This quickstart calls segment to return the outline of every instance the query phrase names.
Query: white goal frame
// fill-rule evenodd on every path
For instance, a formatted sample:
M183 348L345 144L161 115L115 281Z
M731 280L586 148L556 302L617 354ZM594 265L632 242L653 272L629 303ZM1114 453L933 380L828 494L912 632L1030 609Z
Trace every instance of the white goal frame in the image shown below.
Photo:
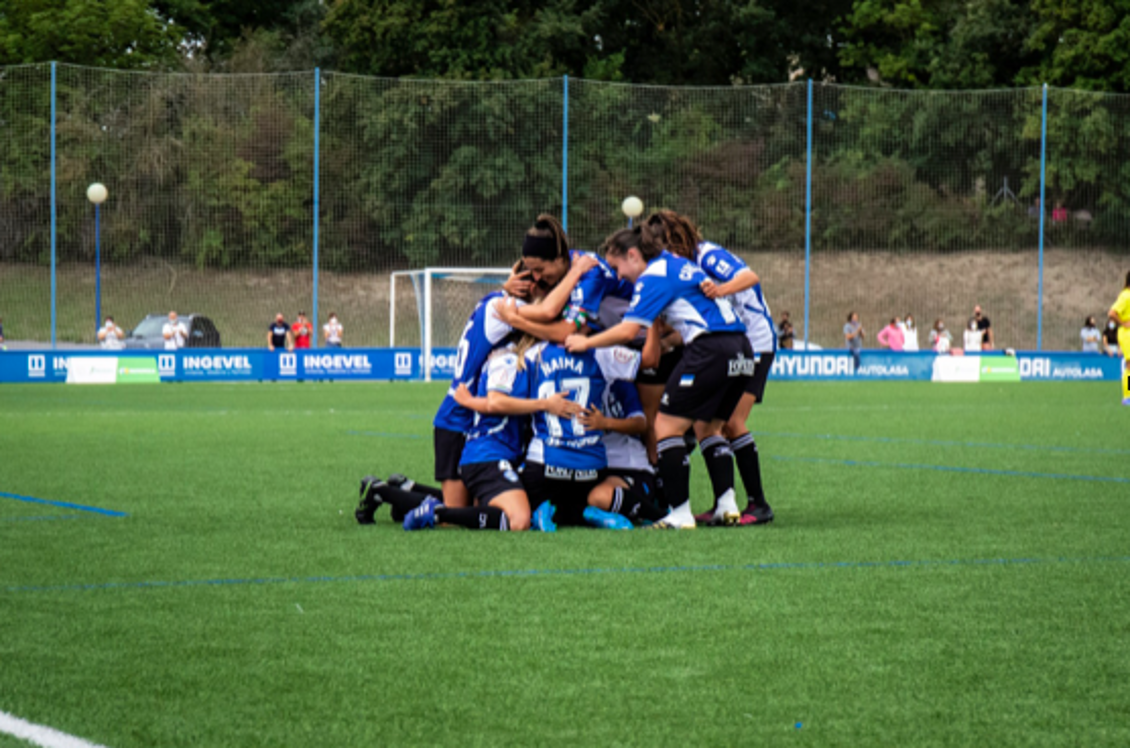
M396 323L396 282L398 277L409 277L413 282L414 293L419 293L416 286L416 278L422 278L423 294L421 329L422 369L425 381L432 381L432 342L433 338L432 317L433 278L438 277L445 278L455 276L451 279L472 282L477 278L485 276L498 276L505 278L511 274L511 268L471 268L449 267L428 267L417 270L395 271L390 276L389 319L389 347L395 347Z

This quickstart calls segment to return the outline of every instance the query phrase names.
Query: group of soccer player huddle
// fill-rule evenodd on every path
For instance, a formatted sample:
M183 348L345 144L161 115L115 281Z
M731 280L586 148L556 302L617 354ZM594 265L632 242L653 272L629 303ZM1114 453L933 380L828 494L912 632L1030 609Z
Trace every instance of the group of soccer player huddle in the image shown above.
M763 491L757 446L746 424L753 405L761 401L778 341L757 273L725 248L704 240L689 217L664 209L606 238L599 255L573 249L561 224L553 216L541 215L523 238L522 257L501 290L485 295L471 315L459 340L454 379L434 419L435 487L424 485L398 474L383 479L370 475L362 480L356 520L370 525L383 504L408 531L448 525L473 529L554 531L559 526L589 526L612 529L763 525L775 518ZM701 451L712 486L713 508L697 516L691 511L689 454L697 446ZM747 495L741 508L735 492L735 462Z

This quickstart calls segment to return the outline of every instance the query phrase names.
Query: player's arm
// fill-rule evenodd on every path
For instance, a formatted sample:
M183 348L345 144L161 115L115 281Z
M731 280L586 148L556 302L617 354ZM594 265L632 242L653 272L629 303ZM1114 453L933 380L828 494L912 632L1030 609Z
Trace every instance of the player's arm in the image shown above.
M473 395L465 383L460 383L453 395L453 399L461 406L481 414L490 414L488 402L488 398Z
M545 412L560 417L571 418L583 412L582 406L568 398L569 391L555 393L550 397L542 399L533 399L514 397L498 391L490 391L487 396L485 413L493 415L530 415L540 412Z
M1112 307L1108 313L1108 318L1113 321L1118 325L1122 327L1130 328L1130 315L1125 320L1121 317L1117 308L1118 307Z
M663 350L662 337L659 325L653 324L648 330L644 345L641 351L641 356L640 367L648 369L658 367Z
M494 306L495 315L506 324L514 328L530 334L541 340L546 340L557 343L563 343L567 336L577 331L576 325L566 320L560 319L545 322L540 322L529 319L522 314L526 309L531 309L530 305L519 307L511 301L501 301Z
M632 417L620 419L608 417L593 406L577 417L578 421L587 429L606 431L630 435L643 435L647 430L647 418L641 414Z
M539 302L519 309L519 314L527 320L543 323L550 323L557 319L561 314L569 300L573 290L584 274L588 272L599 264L595 257L584 254L571 261L570 269L561 281Z
M704 280L700 286L707 298L714 299L732 295L751 288L760 282L759 276L753 271L748 268L743 268L736 273L733 278L724 283L717 284L711 279Z
M593 336L586 336L579 334L569 335L565 341L566 348L573 353L579 353L594 348L602 348L629 343L636 338L642 328L642 323L631 321L624 321L606 330Z

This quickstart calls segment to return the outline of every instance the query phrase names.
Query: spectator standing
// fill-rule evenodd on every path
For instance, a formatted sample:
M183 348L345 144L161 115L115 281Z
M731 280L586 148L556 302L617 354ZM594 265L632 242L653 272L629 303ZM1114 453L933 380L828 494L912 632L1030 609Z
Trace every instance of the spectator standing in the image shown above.
M904 336L903 351L919 351L918 331L915 325L914 319L911 314L907 314L904 320L899 322L899 327Z
M877 336L877 340L881 346L895 352L902 352L904 344L904 338L903 333L899 326L897 318L891 318L889 324L880 331Z
M297 320L292 327L293 345L294 349L307 349L311 348L311 340L313 332L313 328L311 323L307 319L304 312L300 311L297 316Z
M112 317L107 316L104 325L97 333L97 337L102 348L108 350L121 350L124 346L123 342L125 337L125 333L120 327L116 325Z
M166 350L176 350L184 347L188 339L188 330L178 318L177 312L170 311L167 322L163 326L162 331L162 335L165 341L164 346Z
M963 336L963 348L965 352L980 352L983 348L983 334L979 328L979 324L977 318L970 318L966 329Z
M1113 356L1120 355L1118 340L1118 333L1119 327L1118 323L1113 320L1108 320L1106 326L1103 331L1103 351L1106 355Z
M323 326L323 333L327 347L339 348L342 347L342 338L343 328L339 321L335 312L330 312L329 319L327 323Z
M1040 215L1041 211L1041 204L1039 198L1035 198L1033 205L1029 206L1027 213L1030 219L1038 219Z
M268 348L271 352L278 349L293 350L293 340L291 330L283 315L277 314L274 322L269 325L267 338Z
M938 318L930 332L929 343L932 350L939 354L948 354L952 346L952 338L951 334L946 327L943 319Z
M852 355L854 364L854 369L858 370L860 366L861 353L863 346L863 341L864 329L856 312L852 311L847 317L847 322L843 328L845 343Z
M994 336L989 318L983 314L982 309L979 304L974 307L974 317L978 328L982 334L982 344L981 348L984 350L993 350L995 345Z
M1064 207L1061 201L1057 202L1052 212L1052 219L1053 223L1065 224L1068 219L1068 210Z
M1100 348L1102 341L1102 332L1097 328L1095 316L1089 316L1086 320L1080 334L1082 345L1082 352L1089 353L1100 353Z
M789 312L785 310L781 315L777 327L778 347L785 349L792 349L794 346L795 335Z

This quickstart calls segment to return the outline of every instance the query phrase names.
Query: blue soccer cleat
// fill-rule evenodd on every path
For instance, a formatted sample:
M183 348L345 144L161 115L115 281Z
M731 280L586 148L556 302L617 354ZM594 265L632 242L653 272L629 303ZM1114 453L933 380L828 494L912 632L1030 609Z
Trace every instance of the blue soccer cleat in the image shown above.
M436 520L435 515L435 511L437 507L442 506L443 503L434 498L429 497L415 509L408 513L405 517L403 522L403 526L406 531L434 528Z
M619 514L603 510L593 506L587 506L583 512L583 517L588 524L598 528L610 530L629 530L633 529L633 524L625 517Z
M557 528L556 524L553 519L555 511L555 507L550 501L544 501L540 505L534 512L531 518L531 527L542 532L556 532Z

